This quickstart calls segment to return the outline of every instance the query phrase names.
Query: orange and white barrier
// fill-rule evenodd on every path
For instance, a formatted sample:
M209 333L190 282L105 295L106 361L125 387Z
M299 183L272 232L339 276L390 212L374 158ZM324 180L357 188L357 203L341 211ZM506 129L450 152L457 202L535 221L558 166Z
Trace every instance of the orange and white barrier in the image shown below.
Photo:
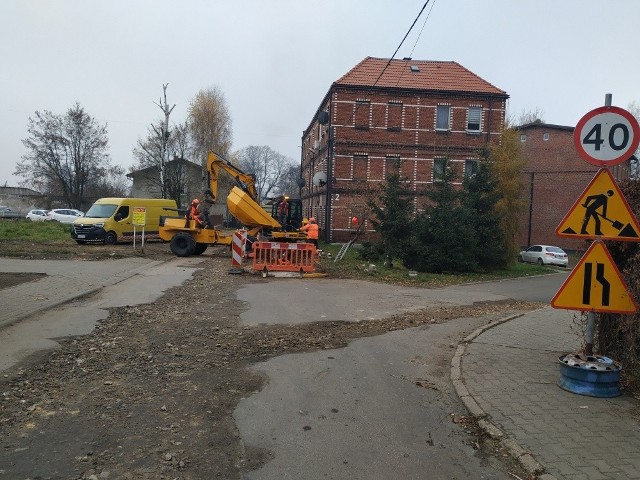
M308 243L257 242L253 243L253 269L265 273L271 271L278 271L306 273L311 273L315 271L315 260L316 250L315 245Z

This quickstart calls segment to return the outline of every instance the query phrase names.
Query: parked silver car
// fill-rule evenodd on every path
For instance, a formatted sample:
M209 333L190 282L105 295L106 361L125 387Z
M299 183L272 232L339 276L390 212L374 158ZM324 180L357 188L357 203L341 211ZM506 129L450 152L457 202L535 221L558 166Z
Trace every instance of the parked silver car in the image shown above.
M568 267L568 255L560 247L545 245L534 245L520 252L518 259L520 262L537 263L540 265L557 265L563 267Z
M6 206L0 206L0 218L7 219L16 220L14 219L22 218L22 215L19 213Z

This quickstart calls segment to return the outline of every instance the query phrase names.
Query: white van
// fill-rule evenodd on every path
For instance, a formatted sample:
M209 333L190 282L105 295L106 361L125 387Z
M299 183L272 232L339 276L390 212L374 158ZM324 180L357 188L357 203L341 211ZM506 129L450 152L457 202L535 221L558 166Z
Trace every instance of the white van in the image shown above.
M175 200L161 199L135 198L101 198L94 203L84 216L74 221L71 236L77 243L82 244L89 242L101 242L105 244L115 244L120 241L128 241L133 239L134 228L133 223L133 215L135 207L145 207L145 238L158 238L158 232L160 216L176 216L177 206ZM136 225L136 231L141 233L142 227Z

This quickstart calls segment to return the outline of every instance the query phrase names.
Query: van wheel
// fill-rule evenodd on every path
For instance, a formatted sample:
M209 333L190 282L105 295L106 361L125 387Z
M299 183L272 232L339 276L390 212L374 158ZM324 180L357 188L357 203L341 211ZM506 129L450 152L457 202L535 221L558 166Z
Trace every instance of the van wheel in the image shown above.
M107 245L115 245L117 242L117 237L115 233L116 232L109 231L111 232L107 232L104 238L104 244Z
M196 243L195 249L194 251L194 255L200 255L205 252L208 246L208 244L204 243Z
M196 249L196 243L192 236L187 233L179 232L172 239L170 243L170 249L176 256L181 257L186 257L191 255L195 253Z

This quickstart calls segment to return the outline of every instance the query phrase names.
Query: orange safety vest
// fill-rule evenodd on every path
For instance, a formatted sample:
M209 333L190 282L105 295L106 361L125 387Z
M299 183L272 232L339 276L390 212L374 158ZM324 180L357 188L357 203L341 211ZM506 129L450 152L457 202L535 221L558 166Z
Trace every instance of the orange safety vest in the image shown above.
M197 206L192 204L190 207L189 214L188 212L187 219L189 220L194 219L198 225L201 225L202 223L199 212Z
M319 236L319 226L315 223L310 223L300 228L301 231L306 231L307 233L307 238L313 240L313 239L317 240Z

